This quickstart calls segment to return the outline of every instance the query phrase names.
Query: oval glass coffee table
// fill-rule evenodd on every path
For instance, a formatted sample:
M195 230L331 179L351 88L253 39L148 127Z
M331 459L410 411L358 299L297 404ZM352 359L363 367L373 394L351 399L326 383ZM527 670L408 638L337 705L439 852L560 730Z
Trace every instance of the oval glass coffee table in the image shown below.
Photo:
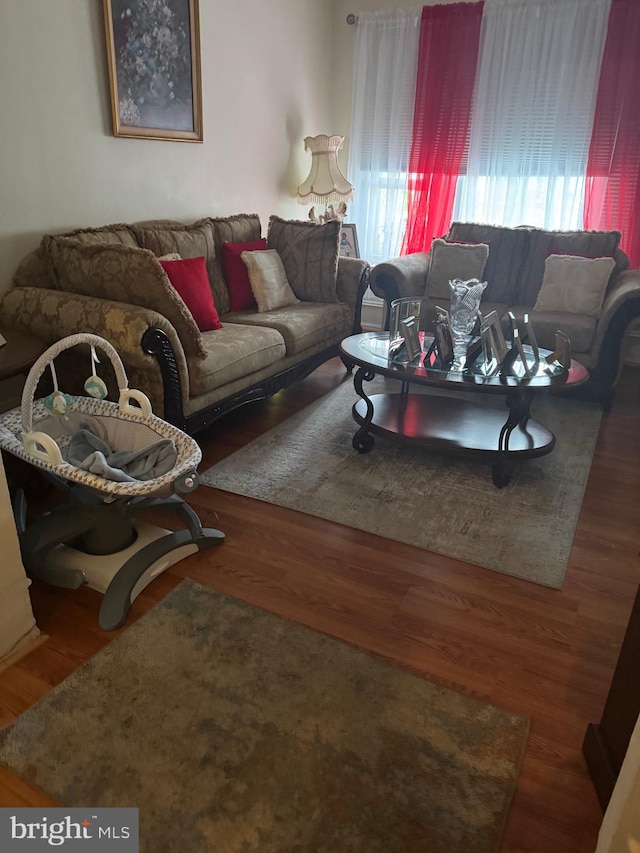
M352 407L353 418L359 426L353 438L353 447L363 454L374 447L374 434L427 448L450 452L493 456L492 480L499 489L509 482L509 461L542 456L551 452L555 445L555 436L549 428L530 418L530 407L534 396L555 389L576 387L588 379L588 370L574 359L568 369L556 363L548 366L545 358L551 352L540 349L540 364L532 377L509 374L486 375L480 364L456 371L435 366L436 362L425 357L431 340L421 334L423 354L411 363L396 362L389 358L389 333L368 332L346 338L340 345L343 358L359 366L354 378L354 388L360 398ZM477 395L501 395L505 397L507 412L483 404L482 399L465 399L444 394L411 393L412 386L422 386ZM372 380L378 374L400 381L399 392L367 395L363 384Z

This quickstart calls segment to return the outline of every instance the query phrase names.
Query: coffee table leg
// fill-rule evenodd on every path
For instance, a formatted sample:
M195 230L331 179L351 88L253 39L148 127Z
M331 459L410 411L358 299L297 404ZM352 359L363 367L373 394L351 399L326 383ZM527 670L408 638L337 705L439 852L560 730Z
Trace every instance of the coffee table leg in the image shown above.
M500 432L498 444L497 459L492 471L492 479L495 486L501 488L507 485L510 479L510 473L508 469L507 458L509 450L509 440L512 432L518 426L524 426L530 417L530 406L533 395L530 391L525 390L515 394L507 396L506 403L509 410L508 416Z
M357 371L354 378L354 387L356 392L365 402L367 409L364 421L353 437L352 446L361 453L367 453L373 448L375 441L373 435L368 431L373 417L374 409L372 402L366 394L363 387L363 381L371 381L375 377L375 373L369 369L361 366ZM354 419L356 407L355 403L353 407Z

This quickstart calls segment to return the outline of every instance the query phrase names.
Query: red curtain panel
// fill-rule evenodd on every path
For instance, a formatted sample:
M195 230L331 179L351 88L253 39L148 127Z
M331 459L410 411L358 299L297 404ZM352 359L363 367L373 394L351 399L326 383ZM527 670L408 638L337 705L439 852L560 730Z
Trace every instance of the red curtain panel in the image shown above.
M584 228L589 229L622 231L621 248L628 254L632 268L640 266L640 0L612 0L608 28L601 69L592 136L588 159L584 211Z
M412 145L409 164L408 203L408 220L401 254L430 250L432 238L442 236L449 228L455 195L456 183L467 149L483 7L483 2L425 6L422 13Z

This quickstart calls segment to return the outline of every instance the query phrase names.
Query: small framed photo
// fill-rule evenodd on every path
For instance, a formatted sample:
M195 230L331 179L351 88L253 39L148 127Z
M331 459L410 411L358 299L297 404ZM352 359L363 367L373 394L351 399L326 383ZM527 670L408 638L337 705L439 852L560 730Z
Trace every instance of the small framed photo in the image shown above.
M483 345L483 350L485 354L485 361L495 360L497 366L501 365L508 353L508 349L500 321L500 319L496 311L492 311L487 315L483 317L480 328Z
M343 223L340 230L339 247L339 254L341 257L360 258L356 227L354 223Z
M203 142L199 17L197 0L103 0L114 136L165 140Z
M435 339L437 346L438 355L443 366L449 364L453 359L453 347L449 325L445 322L436 322L434 327L435 331Z
M413 316L405 319L400 322L401 329L405 344L409 361L413 361L417 356L421 354L422 350L419 337L419 321Z

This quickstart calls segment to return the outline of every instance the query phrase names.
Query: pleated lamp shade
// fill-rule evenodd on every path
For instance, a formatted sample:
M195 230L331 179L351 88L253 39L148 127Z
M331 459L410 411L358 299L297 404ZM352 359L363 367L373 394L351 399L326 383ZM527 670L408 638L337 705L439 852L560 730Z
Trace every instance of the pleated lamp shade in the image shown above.
M305 150L311 151L312 158L311 167L308 177L298 188L297 199L300 204L315 203L322 203L327 204L352 201L354 189L342 173L338 161L338 152L342 145L345 138L337 135L331 136L321 134L314 137L308 137L304 138Z

